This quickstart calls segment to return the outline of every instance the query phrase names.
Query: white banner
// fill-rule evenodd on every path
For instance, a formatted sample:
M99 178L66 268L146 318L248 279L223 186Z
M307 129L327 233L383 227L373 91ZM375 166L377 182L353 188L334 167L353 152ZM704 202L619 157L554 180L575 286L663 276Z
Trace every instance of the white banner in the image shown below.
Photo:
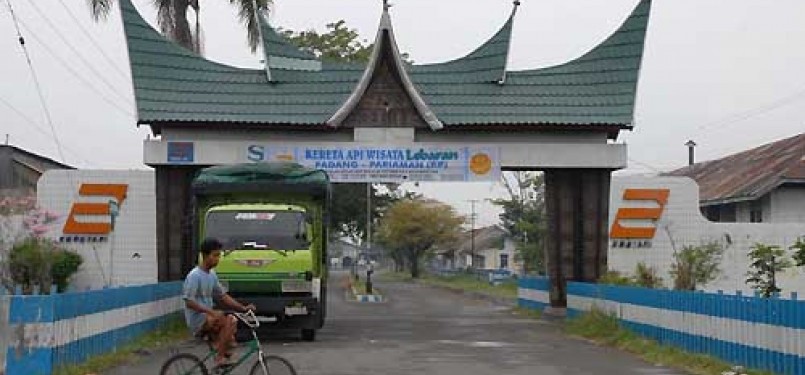
M278 161L294 161L305 166L327 171L333 182L392 182L419 181L423 182L494 181L500 177L500 154L499 147L447 145L401 146L311 147L297 146L286 147L261 145L249 145L246 151L248 161L255 162Z

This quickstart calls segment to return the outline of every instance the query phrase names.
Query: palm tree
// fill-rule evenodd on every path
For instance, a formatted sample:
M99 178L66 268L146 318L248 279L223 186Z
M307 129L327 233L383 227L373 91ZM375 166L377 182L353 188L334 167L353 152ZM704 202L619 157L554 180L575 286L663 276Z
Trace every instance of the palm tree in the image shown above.
M202 45L201 30L199 21L200 7L199 0L152 0L153 5L157 8L158 18L157 22L162 33L172 40L185 47L198 53L202 52ZM239 11L239 18L246 28L248 33L248 43L253 53L259 44L259 33L257 20L255 16L255 6L262 12L268 11L273 0L228 0L231 4L237 7ZM87 0L93 17L96 21L107 18L115 0ZM192 29L188 16L188 9L193 9L195 16L195 25Z

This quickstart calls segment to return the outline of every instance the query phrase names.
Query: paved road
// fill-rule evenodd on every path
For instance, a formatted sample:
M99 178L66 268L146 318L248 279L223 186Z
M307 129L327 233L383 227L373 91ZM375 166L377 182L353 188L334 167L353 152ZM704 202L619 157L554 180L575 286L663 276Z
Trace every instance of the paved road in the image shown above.
M266 341L269 351L285 356L295 365L300 375L340 375L373 374L404 375L421 374L458 375L526 374L530 375L579 374L680 374L674 371L651 365L613 349L603 348L564 336L555 325L515 315L506 307L471 299L446 291L412 283L383 283L379 285L390 297L390 302L383 304L362 304L345 301L339 288L330 287L330 317L315 343L301 342L295 333L271 334ZM108 374L157 374L160 365L171 352L165 350L143 356L138 363L118 368ZM180 350L201 351L197 346L182 344Z

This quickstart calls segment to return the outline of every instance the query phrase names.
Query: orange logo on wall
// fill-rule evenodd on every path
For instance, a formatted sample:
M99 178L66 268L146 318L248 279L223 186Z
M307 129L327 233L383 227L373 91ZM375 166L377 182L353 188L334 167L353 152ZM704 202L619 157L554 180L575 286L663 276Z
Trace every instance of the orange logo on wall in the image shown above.
M110 216L111 212L109 203L91 203L75 202L72 207L63 229L63 234L102 235L109 234L112 230L112 224L108 222L80 222L76 220L76 216L89 215L103 215ZM81 184L79 191L79 195L85 197L93 196L110 197L116 199L117 206L122 206L123 201L126 199L128 184Z
M659 207L653 208L638 208L634 207L624 208L620 208L617 213L611 229L610 238L617 239L653 239L656 232L656 226L648 227L626 227L621 224L621 220L650 220L655 222L660 218L667 203L670 192L670 189L625 189L623 197L623 201L653 201L657 203Z
M487 154L483 153L479 153L472 156L470 160L470 170L477 175L484 175L488 173L492 168L492 160Z

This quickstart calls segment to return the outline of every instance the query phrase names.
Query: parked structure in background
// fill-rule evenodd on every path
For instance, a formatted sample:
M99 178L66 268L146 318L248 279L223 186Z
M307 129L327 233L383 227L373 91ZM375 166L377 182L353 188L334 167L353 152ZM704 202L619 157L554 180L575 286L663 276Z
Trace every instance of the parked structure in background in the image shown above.
M30 194L36 191L38 180L46 171L56 169L66 169L70 170L75 168L51 159L25 150L12 145L4 144L0 146L0 196L5 196L25 194Z
M519 275L522 268L516 256L516 242L505 229L497 225L474 229L474 235L470 231L464 232L453 247L438 250L436 256L431 265L438 269L449 270L466 269L472 266L479 270L505 270ZM474 251L473 248L473 236L474 238ZM471 260L474 253L474 261Z
M670 172L667 176L681 176L690 177L698 183L700 191L699 205L703 215L713 222L744 222L789 223L794 222L805 223L805 133L796 136L764 145L719 159L695 164Z

